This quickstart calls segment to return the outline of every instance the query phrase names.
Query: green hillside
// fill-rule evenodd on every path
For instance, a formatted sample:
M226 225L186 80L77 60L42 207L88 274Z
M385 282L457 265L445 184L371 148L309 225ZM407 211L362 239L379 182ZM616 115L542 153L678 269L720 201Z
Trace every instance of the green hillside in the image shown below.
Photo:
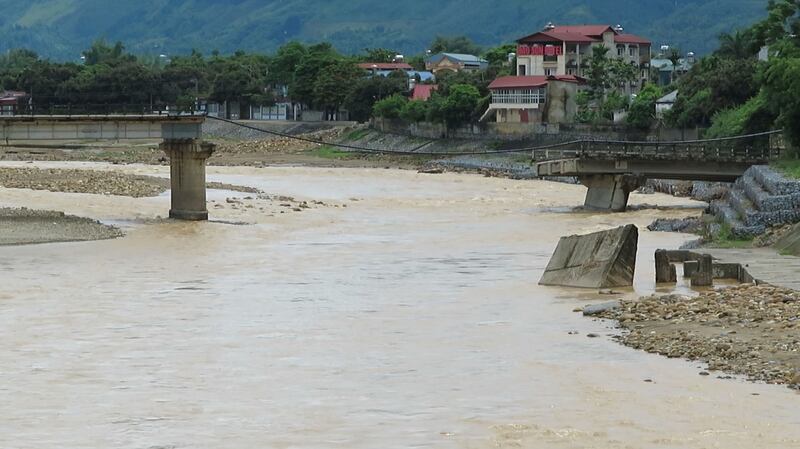
M700 53L708 52L715 47L717 34L750 24L765 15L766 0L501 0L442 0L435 2L424 0L387 1L379 0L0 0L3 14L0 18L0 51L24 46L55 59L74 59L97 37L113 41L122 40L133 52L178 54L191 50L231 52L237 49L269 51L290 40L310 42L328 40L343 52L355 52L367 47L387 47L410 54L421 53L435 35L467 35L481 45L492 45L513 40L540 28L549 21L557 23L621 23L627 31L650 37L656 44L667 43Z

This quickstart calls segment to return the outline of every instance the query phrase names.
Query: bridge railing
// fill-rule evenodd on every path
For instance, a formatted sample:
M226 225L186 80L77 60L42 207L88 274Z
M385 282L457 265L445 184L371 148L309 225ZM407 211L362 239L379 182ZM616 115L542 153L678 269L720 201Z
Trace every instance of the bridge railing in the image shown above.
M175 116L184 115L205 115L205 111L181 111L173 107L171 108L165 105L118 103L105 103L101 104L74 104L52 105L43 106L26 104L14 105L14 107L6 111L1 115L8 116L53 116L94 115L167 115Z
M586 139L545 147L537 148L532 150L533 161L542 161L573 158L600 159L619 158L638 158L652 160L694 160L730 162L762 163L780 158L783 148L781 139L773 138L782 131L769 132L729 138L686 141L654 142L640 141L592 140Z

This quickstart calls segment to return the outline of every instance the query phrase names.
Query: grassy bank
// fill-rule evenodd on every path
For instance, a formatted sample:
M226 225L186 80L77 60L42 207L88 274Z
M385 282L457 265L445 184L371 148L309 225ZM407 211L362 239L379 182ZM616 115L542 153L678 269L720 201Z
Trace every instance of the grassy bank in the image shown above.
M773 162L771 165L776 169L786 176L795 179L800 179L800 159L784 159L779 161Z

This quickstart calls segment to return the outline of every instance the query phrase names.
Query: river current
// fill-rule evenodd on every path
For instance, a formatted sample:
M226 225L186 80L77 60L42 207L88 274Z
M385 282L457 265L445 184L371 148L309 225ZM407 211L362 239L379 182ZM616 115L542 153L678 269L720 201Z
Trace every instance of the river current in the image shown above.
M209 196L225 206L211 209L211 223L187 223L152 220L169 209L168 196L144 199L0 189L0 205L60 210L123 226L128 236L113 241L0 247L0 448L248 449L253 448L777 448L800 447L798 396L786 388L699 376L699 364L637 352L613 342L611 324L584 318L572 310L589 303L653 293L653 250L676 247L691 237L644 230L654 218L696 215L698 203L661 195L634 195L633 202L663 205L622 214L597 214L571 211L582 202L583 187L537 181L518 181L457 174L427 175L395 170L277 167L273 168L209 168L210 180L255 186L270 194L321 201L326 205L285 215L229 206L223 199L242 193L212 192ZM560 236L594 231L629 223L639 224L641 233L636 286L617 295L536 285ZM81 165L95 168L166 176L164 167Z

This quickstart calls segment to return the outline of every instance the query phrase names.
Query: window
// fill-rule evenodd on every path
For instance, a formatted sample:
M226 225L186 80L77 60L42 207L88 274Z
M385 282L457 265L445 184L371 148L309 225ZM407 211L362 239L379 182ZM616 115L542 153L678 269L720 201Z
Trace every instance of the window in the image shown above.
M526 76L526 65L524 64L520 64L518 67L518 76Z
M617 48L618 56L624 56L625 52L625 47L621 45L618 45Z
M632 45L629 49L629 54L631 57L635 57L637 54L637 52L638 48L633 46Z

